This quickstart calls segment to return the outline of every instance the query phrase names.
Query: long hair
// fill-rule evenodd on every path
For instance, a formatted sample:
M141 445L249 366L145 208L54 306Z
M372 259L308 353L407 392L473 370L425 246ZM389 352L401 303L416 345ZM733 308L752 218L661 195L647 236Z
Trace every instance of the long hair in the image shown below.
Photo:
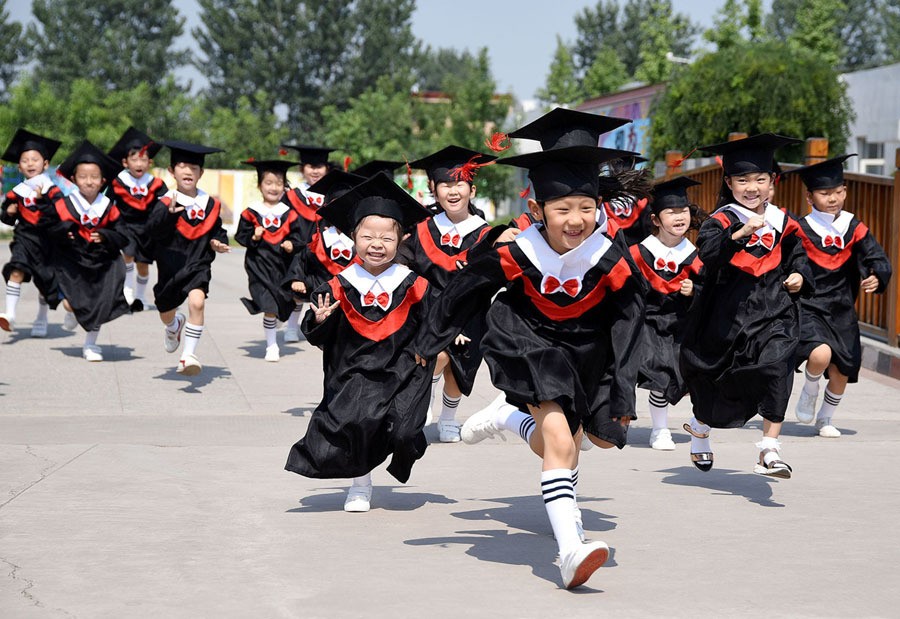
M603 202L608 202L618 199L627 199L638 200L652 197L652 178L649 169L635 169L629 158L615 160L607 164L608 174L600 177L600 185L599 194Z

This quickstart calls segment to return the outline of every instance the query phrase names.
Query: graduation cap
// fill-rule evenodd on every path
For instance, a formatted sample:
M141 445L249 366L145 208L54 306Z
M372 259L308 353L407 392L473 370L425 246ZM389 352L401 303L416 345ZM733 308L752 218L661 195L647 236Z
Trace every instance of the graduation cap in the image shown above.
M611 175L619 174L626 171L634 170L640 164L649 161L647 158L640 156L629 156L609 161L606 165Z
M770 133L765 133L738 140L718 144L699 147L699 150L713 153L722 156L724 175L729 176L756 173L775 173L774 150L788 145L799 144L802 140Z
M0 159L7 161L18 163L23 153L30 150L34 150L40 153L46 161L50 161L62 142L36 134L21 128L18 128L10 143Z
M363 218L370 215L378 215L394 219L400 223L402 229L406 229L430 217L431 213L386 175L376 174L319 209L317 213L349 237Z
M614 130L633 121L626 119L576 111L558 107L527 125L508 134L509 137L538 140L544 150L563 148L575 146L598 146L600 135Z
M74 182L74 176L77 166L83 163L92 163L99 166L103 178L110 182L122 169L121 163L111 158L91 142L84 139L75 149L58 167L57 174L62 176Z
M843 162L857 154L853 153L826 160L818 163L803 167L794 169L783 174L798 174L809 192L819 189L829 189L838 187L844 184L844 175Z
M597 199L600 185L599 167L602 163L623 157L638 156L635 152L592 146L576 146L572 147L552 149L505 158L496 163L529 169L529 178L534 188L535 199L541 202L572 195L583 195Z
M691 204L686 192L689 187L700 185L700 182L685 176L679 176L656 184L653 189L653 200L650 207L652 212L657 215L663 210L667 208L677 209L687 207Z
M280 174L286 178L287 172L291 167L298 165L297 162L282 160L256 160L251 158L242 162L243 164L251 166L257 170L258 182L261 182L264 172L270 172Z
M309 192L320 194L324 196L324 204L328 204L350 190L354 187L366 181L367 177L354 173L346 172L342 170L334 170L323 177L308 188Z
M373 160L354 169L351 173L363 176L368 178L380 172L384 172L390 175L397 168L404 165L404 161Z
M283 144L282 147L292 149L298 152L300 156L300 164L305 165L307 164L316 166L328 164L328 155L337 149L324 147L301 145L295 145Z
M178 163L186 163L203 167L205 162L206 155L225 151L218 148L189 143L177 140L169 140L162 143L171 150L170 160L170 166L174 166Z
M150 159L154 158L162 148L162 144L157 143L147 135L133 127L129 127L113 147L109 150L108 155L115 160L120 161L127 158L130 153L135 150L144 151Z
M425 170L429 179L436 183L443 182L456 182L460 180L472 182L478 168L496 161L497 157L457 146L450 145L432 154L409 163L410 167Z

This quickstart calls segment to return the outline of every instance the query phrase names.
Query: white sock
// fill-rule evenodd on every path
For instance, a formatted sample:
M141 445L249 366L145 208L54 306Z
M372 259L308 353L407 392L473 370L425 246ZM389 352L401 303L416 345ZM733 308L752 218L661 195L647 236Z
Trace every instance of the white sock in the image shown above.
M708 453L712 451L710 441L708 437L703 439L691 436L691 453ZM693 416L690 423L691 428L696 432L701 433L709 433L711 429L709 426L700 422Z
M507 403L503 403L497 410L494 416L494 422L497 427L519 435L526 443L528 443L536 425L531 415L523 412L516 407Z
M804 371L806 380L803 389L807 394L817 396L819 391L819 381L824 373L813 375L807 370Z
M575 495L572 480L572 469L554 469L541 472L541 485L542 495L553 532L558 544L560 557L563 557L581 544L573 516L575 508Z
M125 279L124 286L133 290L135 286L135 266L134 262L125 264Z
M145 292L149 281L149 276L145 277L143 276L137 275L136 280L136 285L135 289L134 296L139 299L144 299Z
M263 324L267 348L277 345L276 334L277 320L274 316L270 318L264 316L263 320Z
M362 476L356 477L352 479L351 487L368 487L372 486L371 476L371 472Z
M303 303L297 303L294 308L287 322L286 327L288 329L298 329L299 322L303 311Z
M451 421L455 420L457 409L461 399L461 396L455 398L448 396L446 392L442 392L442 407L440 415L440 420L445 421Z
M190 323L186 323L183 335L184 335L184 341L183 358L194 354L200 338L202 334L204 327L203 325L195 325Z
M578 481L579 467L576 465L575 469L571 469L571 476L573 488L573 494L577 503L577 489Z
M48 322L48 314L49 306L43 296L39 296L38 301L38 312L36 317L35 322L44 323Z
M176 313L170 322L165 325L166 330L171 334L175 334L178 329L178 317Z
M834 394L826 387L824 395L823 401L817 415L817 420L829 419L829 423L834 414L834 413L842 398L842 395Z
M764 464L768 465L772 461L781 459L779 454L780 450L780 443L777 438L771 437L763 437L760 442L756 444L756 445L760 451L767 449L772 449L776 452L769 452L764 455L763 460Z
M93 330L86 332L84 347L95 346L100 332L100 327L98 327Z
M660 429L667 428L668 404L664 396L661 392L651 391L649 395L649 409L651 417L653 429Z
M5 312L10 319L15 319L16 313L16 309L21 293L21 284L10 281L8 281L6 285L6 312Z

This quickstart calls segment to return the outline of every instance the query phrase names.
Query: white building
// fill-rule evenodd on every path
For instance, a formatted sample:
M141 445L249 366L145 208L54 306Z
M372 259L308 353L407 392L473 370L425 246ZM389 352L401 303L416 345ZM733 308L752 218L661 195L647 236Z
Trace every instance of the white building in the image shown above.
M894 173L895 152L900 145L900 63L844 74L841 78L848 84L848 93L857 117L850 127L850 134L847 148L849 152L857 152L860 157L848 159L847 166L850 171L875 174L890 175Z

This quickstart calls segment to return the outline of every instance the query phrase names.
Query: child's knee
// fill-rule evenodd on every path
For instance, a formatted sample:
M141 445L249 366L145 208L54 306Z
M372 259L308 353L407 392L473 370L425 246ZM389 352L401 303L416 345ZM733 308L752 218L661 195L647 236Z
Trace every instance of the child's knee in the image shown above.
M832 352L829 346L825 344L822 344L814 349L810 354L809 361L815 365L823 365L827 366L831 360Z

